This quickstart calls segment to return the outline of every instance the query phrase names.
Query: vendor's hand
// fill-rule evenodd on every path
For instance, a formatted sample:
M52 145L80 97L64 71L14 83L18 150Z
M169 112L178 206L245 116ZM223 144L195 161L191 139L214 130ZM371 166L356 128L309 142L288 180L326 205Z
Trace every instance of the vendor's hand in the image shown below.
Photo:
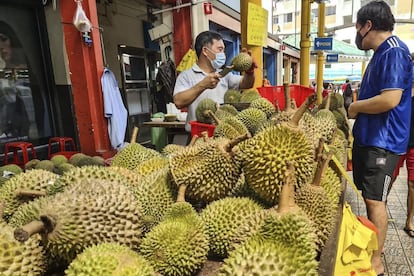
M212 89L216 88L217 85L220 80L220 75L217 73L209 73L199 84L205 89Z
M253 59L252 65L249 69L245 71L248 74L252 75L254 73L254 69L258 67L255 61ZM251 51L246 49L247 48L243 48L241 51L241 52L249 54L251 56L252 56L252 52Z
M354 103L351 103L349 107L348 108L348 118L352 119L356 119L356 118L358 114L358 112L356 110Z

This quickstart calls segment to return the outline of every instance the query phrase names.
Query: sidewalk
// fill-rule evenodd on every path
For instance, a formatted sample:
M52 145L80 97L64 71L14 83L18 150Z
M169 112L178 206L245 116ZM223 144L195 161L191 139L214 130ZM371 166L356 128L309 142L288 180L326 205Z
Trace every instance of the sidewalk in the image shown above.
M406 205L407 195L407 179L406 168L404 167L400 169L400 174L394 184L388 197L388 202L387 206L389 222L383 257L383 262L385 266L385 275L392 276L414 276L414 239L409 237L403 230L405 223L407 207ZM358 215L366 216L366 211L364 202L357 196L348 183L346 189L345 199L351 206L354 213Z

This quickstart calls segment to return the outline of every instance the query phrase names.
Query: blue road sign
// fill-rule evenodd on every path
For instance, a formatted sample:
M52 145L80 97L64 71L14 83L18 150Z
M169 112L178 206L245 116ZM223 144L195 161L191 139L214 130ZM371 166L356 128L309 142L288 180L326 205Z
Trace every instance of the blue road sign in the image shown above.
M331 37L316 37L314 41L314 50L332 50L333 46L333 38Z
M338 62L339 58L338 54L327 54L326 57L326 62Z

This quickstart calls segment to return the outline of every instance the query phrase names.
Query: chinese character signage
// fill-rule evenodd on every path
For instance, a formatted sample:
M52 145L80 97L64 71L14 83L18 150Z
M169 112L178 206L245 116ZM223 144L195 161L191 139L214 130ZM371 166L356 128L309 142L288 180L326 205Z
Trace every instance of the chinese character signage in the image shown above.
M268 15L268 11L260 6L249 2L248 4L247 25L247 44L251 45L262 46L267 46L267 29Z

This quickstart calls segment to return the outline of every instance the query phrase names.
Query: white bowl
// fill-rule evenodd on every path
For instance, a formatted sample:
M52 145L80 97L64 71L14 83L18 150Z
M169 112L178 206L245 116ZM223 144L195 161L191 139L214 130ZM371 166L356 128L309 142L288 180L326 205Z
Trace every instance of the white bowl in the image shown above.
M164 118L151 118L151 121L154 122L163 122L164 120Z
M181 112L183 113L178 113L177 116L178 121L186 121L187 117L187 112Z

